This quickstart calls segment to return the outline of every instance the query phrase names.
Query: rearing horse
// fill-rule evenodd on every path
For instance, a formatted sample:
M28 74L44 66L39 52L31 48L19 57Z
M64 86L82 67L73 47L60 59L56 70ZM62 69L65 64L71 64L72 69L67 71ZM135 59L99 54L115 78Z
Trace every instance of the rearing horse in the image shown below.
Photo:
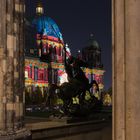
M63 83L61 86L56 86L56 89L60 90L57 93L58 97L62 99L64 103L64 111L67 115L67 112L69 112L69 108L72 103L72 98L78 96L80 103L82 103L83 102L85 98L85 94L87 90L89 91L93 84L97 82L94 79L90 84L88 79L85 75L81 67L86 67L86 63L81 60L75 59L77 58L73 58L67 62L70 62L66 64L65 63L65 68L66 72L68 75L68 82Z

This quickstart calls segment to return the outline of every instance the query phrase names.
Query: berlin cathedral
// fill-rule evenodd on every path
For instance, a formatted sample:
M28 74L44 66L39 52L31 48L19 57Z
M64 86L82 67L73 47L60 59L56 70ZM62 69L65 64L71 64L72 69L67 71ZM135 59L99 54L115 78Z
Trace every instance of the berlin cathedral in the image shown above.
M45 15L44 12L43 6L39 3L36 8L36 14L33 20L31 21L30 21L26 19L25 28L25 88L31 92L37 88L38 87L44 95L44 91L47 91L49 84L55 84L60 85L63 83L68 81L67 78L67 74L65 70L64 63L66 58L72 55L69 48L67 44L64 43L63 37L58 26L53 19ZM78 57L88 63L88 67L82 69L89 80L90 83L92 80L96 80L99 86L99 91L102 92L104 88L103 78L105 70L104 71L103 65L101 61L101 49L98 43L94 38L92 34L87 42L87 45L83 47L82 51L78 51L76 58L77 57ZM64 46L66 49L66 57L65 56ZM92 88L91 91L92 93Z

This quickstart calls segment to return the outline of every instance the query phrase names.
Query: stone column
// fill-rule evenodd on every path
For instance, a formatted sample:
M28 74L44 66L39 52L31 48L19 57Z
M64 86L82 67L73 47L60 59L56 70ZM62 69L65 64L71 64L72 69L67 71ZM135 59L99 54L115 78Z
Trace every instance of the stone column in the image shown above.
M113 40L113 89L114 96L113 103L113 140L140 140L140 17L139 13L140 7L140 1L138 0L113 0L112 8L113 22L112 21L113 36L112 40Z
M24 86L24 27L24 8L25 10L24 0L0 0L0 54L0 138L1 140L20 139L26 139L30 134L30 132L25 129L24 126L24 100L23 96Z

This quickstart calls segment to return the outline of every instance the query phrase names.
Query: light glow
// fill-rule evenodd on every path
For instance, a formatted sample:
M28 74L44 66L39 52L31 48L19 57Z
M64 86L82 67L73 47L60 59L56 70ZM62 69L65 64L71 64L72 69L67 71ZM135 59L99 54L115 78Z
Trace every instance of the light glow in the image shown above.
M43 7L39 6L36 8L36 13L39 14L43 14L44 12L44 11Z
M64 73L59 77L60 79L60 85L61 85L66 82L68 82L68 76L66 72L62 72Z

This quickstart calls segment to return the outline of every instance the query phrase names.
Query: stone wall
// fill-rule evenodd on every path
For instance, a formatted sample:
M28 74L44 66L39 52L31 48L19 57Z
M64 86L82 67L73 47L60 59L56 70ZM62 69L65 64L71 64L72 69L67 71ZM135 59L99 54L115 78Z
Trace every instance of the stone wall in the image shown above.
M112 133L111 126L111 120L109 121L91 121L76 123L72 123L68 124L62 121L62 122L57 121L49 122L40 122L28 123L27 122L26 127L30 129L32 133L32 139L35 140L111 140Z

